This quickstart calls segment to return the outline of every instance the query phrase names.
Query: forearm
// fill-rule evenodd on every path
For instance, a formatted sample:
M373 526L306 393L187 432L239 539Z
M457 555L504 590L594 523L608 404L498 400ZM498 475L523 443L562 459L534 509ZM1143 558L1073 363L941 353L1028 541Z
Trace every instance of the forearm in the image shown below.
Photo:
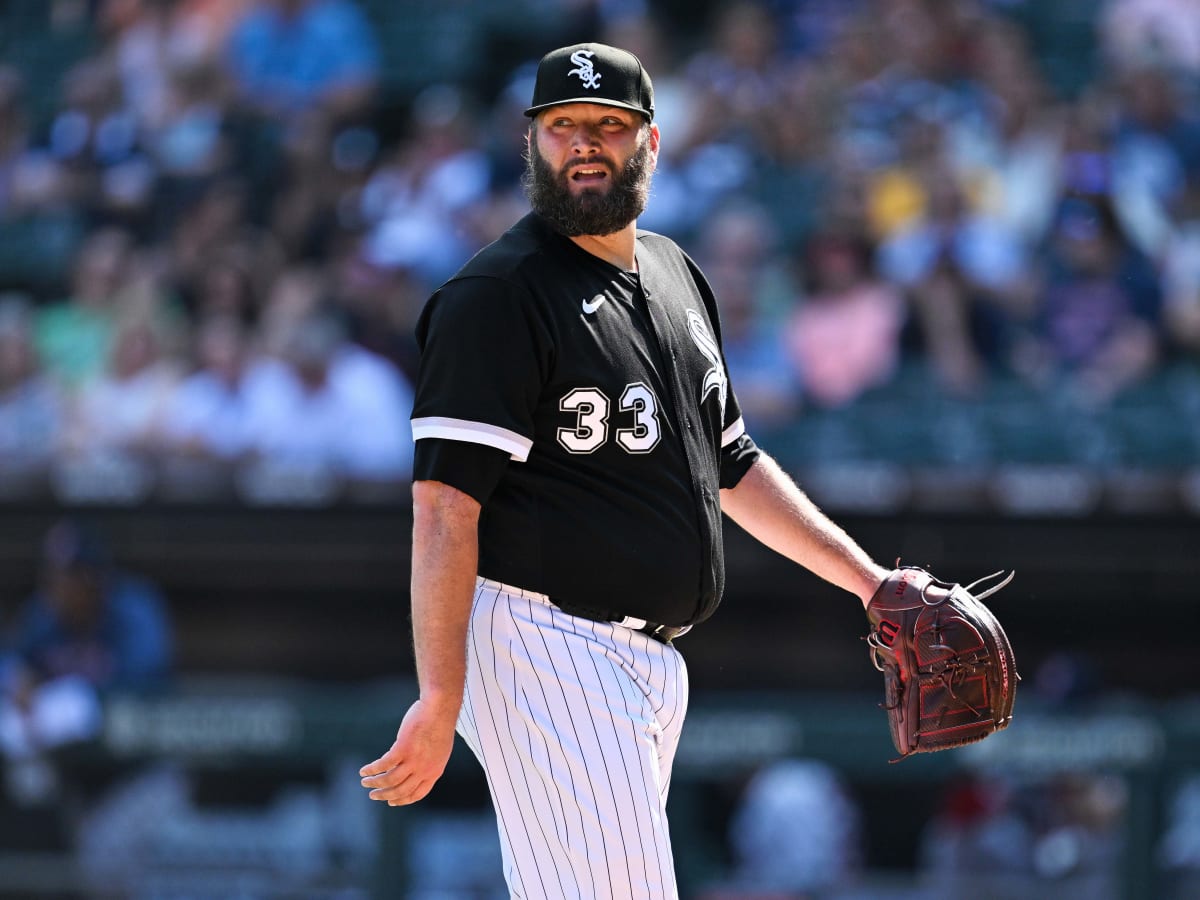
M468 621L473 598L478 556L478 525L479 505L468 496L438 482L416 482L413 487L414 511L413 552L411 585L414 652L421 700L448 714L451 710L456 718L461 703L465 677Z
M760 542L826 580L858 596L865 604L889 571L879 565L840 527L830 520L771 458L764 453L734 489L721 491L722 510L734 521Z
M392 745L384 755L361 768L362 784L370 790L370 798L396 806L415 802L424 797L443 773L453 747L454 730L462 702L466 667L466 640L477 565L479 504L466 494L439 482L419 481L413 484L414 516L412 582L412 607L414 646L420 694L405 715Z

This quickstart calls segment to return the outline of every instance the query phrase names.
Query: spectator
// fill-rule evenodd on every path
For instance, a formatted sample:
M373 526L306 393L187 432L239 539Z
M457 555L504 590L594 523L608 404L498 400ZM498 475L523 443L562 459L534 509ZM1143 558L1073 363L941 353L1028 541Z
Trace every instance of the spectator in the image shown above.
M895 287L875 278L871 270L866 243L856 236L828 233L816 236L805 246L806 268L810 283L808 294L797 302L786 323L785 339L790 358L804 386L805 397L820 407L833 408L851 403L869 389L883 385L895 375L900 361L900 337L906 314L903 299Z
M1113 198L1122 227L1140 251L1155 259L1160 259L1171 228L1170 219L1172 210L1183 198L1189 173L1200 167L1200 122L1184 102L1181 89L1169 73L1160 69L1140 68L1125 74L1119 86L1119 117L1113 138Z
M981 104L981 115L955 124L946 135L945 148L951 170L968 191L975 207L982 213L996 218L1028 247L1038 244L1051 229L1059 191L1065 139L1064 105L1051 100L1045 81L1030 51L1028 34L1008 19L996 19L976 35L973 44L975 63L973 70L986 99Z
M989 359L995 359L999 348L989 345L1005 336L1010 318L1028 306L1030 256L1018 235L996 216L972 208L965 193L943 161L937 161L920 174L924 209L896 228L878 247L878 270L889 282L905 289L912 304L926 356L944 388L961 395L976 389L983 379Z
M32 180L34 174L29 164L32 144L32 131L24 101L24 84L20 73L13 66L0 66L0 220L13 217L31 203L38 191L25 183Z
M783 759L764 766L748 783L730 823L729 840L735 860L734 881L742 896L800 896L846 888L861 866L862 854L859 811L837 771L824 762L804 759ZM723 895L717 892L711 900L719 900ZM754 890L775 893L753 894Z
M289 128L279 152L276 188L273 192L268 218L268 226L286 259L293 262L306 261L326 263L344 211L352 209L356 201L356 179L365 179L368 163L372 162L376 141L374 133L365 128L346 129L335 135L326 120L318 116L303 116ZM367 149L346 151L342 148L355 143L356 138L367 144ZM345 164L346 157L358 156L350 166Z
M919 116L892 124L888 131L889 139L895 141L896 158L883 165L869 167L866 176L866 201L871 238L882 242L910 227L927 213L930 203L928 173L938 167L943 149L943 131L938 123Z
M332 293L339 309L345 316L350 336L358 345L394 363L411 383L415 379L418 353L414 331L419 314L427 298L427 284L414 273L404 268L374 266L364 259L358 241L346 240L341 243L332 263Z
M198 316L205 303L200 296L209 290L207 283L213 268L227 265L226 254L232 254L248 278L251 296L262 290L271 282L282 263L279 242L266 230L254 224L251 211L254 203L254 191L241 176L231 175L217 178L186 193L176 208L170 209L168 233L164 249L174 287Z
M98 4L97 27L105 39L105 53L112 61L120 78L125 103L137 118L141 127L153 132L162 126L172 104L172 82L178 72L206 70L220 62L220 54L243 0L103 0ZM214 70L212 87L219 89L224 79Z
M957 896L973 893L980 881L1005 876L1030 876L1033 870L1034 829L1019 807L1014 786L1001 779L964 776L950 781L944 789L933 816L923 829L919 839L918 868L923 884L938 896Z
M1165 207L1179 198L1185 182L1181 161L1196 152L1194 129L1185 117L1177 116L1162 83L1140 75L1128 80L1123 109L1120 95L1098 84L1070 108L1065 118L1064 145L1058 190L1054 202L1055 217L1078 198L1102 207L1119 242L1139 254L1157 260L1161 255L1167 230Z
M1110 208L1101 202L1078 197L1068 199L1062 207L1051 247L1046 285L1041 292L1032 331L1014 349L1014 365L1020 374L1043 387L1059 387L1084 404L1104 404L1124 388L1145 377L1160 360L1160 296L1157 281L1146 261L1123 240Z
M254 375L250 332L236 315L215 313L200 321L194 336L197 369L185 378L171 397L164 419L163 435L166 449L175 453L228 463L238 462L250 451L252 444L252 413L247 385Z
M755 139L765 139L770 115L784 89L784 72L778 38L778 24L767 4L751 0L742 1L718 8L709 43L688 61L686 71L700 93L689 131L683 133L681 144L686 147L711 141L739 143L752 153Z
M151 0L104 0L99 5L96 23L99 31L105 38L107 54L119 79L124 102L142 128L155 129L163 119L168 103L168 72L172 64L172 44L169 5Z
M248 325L256 321L261 311L265 283L269 282L270 259L255 256L253 248L248 242L231 241L214 247L204 254L202 263L196 266L194 284L182 283L178 285L193 322L202 322L213 316L233 316Z
M1126 821L1129 799L1128 786L1123 776L1109 773L1066 771L1049 777L1046 783L1036 786L1032 804L1032 818L1037 837L1033 855L1034 869L1041 878L1054 883L1056 896L1081 900L1117 900L1121 891L1121 868L1127 833Z
M1123 69L1149 64L1166 66L1194 76L1200 73L1200 21L1190 0L1107 0L1100 12L1098 30L1104 49L1111 62Z
M69 427L68 446L73 455L92 456L110 453L146 458L152 457L161 449L166 413L182 375L179 362L171 352L171 340L164 325L152 320L130 317L121 322L116 331L110 358L104 372L81 386Z
M285 355L287 343L305 320L317 312L326 302L327 283L322 268L311 265L294 265L282 270L270 285L258 321L258 350L265 356L280 360Z
M63 399L58 388L43 372L33 340L33 309L29 298L19 294L7 294L0 297L0 462L15 467L46 466L61 443L64 416Z
M411 387L389 362L347 341L337 320L319 311L305 317L287 330L279 345L280 360L268 362L255 374L251 390L254 451L265 461L275 466L319 470L354 479L396 481L410 477L413 444L408 422L412 405Z
M65 519L48 530L43 543L41 585L20 611L6 646L2 696L0 700L0 746L9 764L10 790L32 787L29 782L13 779L35 761L45 764L44 754L62 745L93 738L98 734L102 700L114 690L153 690L165 685L172 668L172 639L165 599L153 583L117 568L96 533L77 522ZM53 788L53 773L37 783L45 789Z
M119 295L127 283L134 243L128 232L110 227L95 231L86 239L75 260L70 296L64 300L40 309L35 322L35 337L37 348L51 376L71 389L88 379L97 376L105 367L115 337Z
M777 112L769 120L769 140L761 146L767 156L757 169L753 193L769 210L775 226L789 244L799 244L829 220L827 205L838 166L848 161L839 159L832 143L835 122L840 106L836 78L822 62L807 61L796 66L781 95Z
M414 118L423 137L419 142L404 142L392 151L368 180L361 194L362 215L370 230L365 243L368 260L378 266L409 268L433 286L451 275L471 249L464 242L464 222L474 208L487 200L491 165L471 124L471 111L464 93L448 85L434 85L420 92L414 103Z
M218 71L214 65L197 62L177 62L168 70L165 94L161 112L153 128L146 129L144 142L161 177L186 182L210 179L225 171L232 161L233 149L230 138L223 90Z
M348 0L256 0L233 29L228 46L228 64L240 97L253 110L264 115L290 117L307 110L320 110L334 120L352 118L365 110L372 99L379 76L379 53L372 27L358 6Z
M72 202L99 219L135 227L143 223L149 212L156 183L156 172L142 145L138 121L124 105L119 78L112 63L103 57L91 57L78 62L64 77L64 102L50 124L47 147L50 157L58 167Z
M693 223L727 200L733 200L752 184L756 167L762 162L760 144L771 136L769 124L779 103L787 73L781 62L774 17L766 4L752 0L717 8L709 42L697 49L684 64L683 74L691 89L687 97L689 118L663 159L668 175L677 168ZM689 222L678 222L686 231ZM663 186L672 191L670 179Z
M886 164L895 157L894 141L888 130L894 108L889 98L892 62L889 33L875 10L868 8L850 16L833 31L827 57L819 57L820 69L829 79L826 126L831 147L831 162L842 161L857 169L865 170Z

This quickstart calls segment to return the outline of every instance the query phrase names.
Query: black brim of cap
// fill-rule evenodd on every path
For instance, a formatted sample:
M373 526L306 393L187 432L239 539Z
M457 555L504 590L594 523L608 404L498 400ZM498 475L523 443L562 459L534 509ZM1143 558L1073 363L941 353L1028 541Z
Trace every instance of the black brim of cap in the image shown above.
M621 102L590 96L581 96L581 97L557 100L553 102L530 107L523 114L528 117L536 116L540 111L554 107L577 103L584 103L621 108L636 112L644 116L651 121L652 113L638 106Z

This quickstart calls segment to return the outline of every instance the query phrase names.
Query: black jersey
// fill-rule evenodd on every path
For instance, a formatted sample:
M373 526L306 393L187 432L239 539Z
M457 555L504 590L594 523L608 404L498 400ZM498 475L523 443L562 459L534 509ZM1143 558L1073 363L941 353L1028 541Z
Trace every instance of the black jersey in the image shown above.
M759 453L745 430L721 354L719 323L713 293L697 266L670 240L645 230L637 232L637 273L627 272L591 255L532 213L483 250L430 298L416 329L421 356L412 423L416 449L415 478L443 481L467 491L482 502L479 575L549 595L559 603L672 625L692 624L709 616L720 601L724 579L719 488L735 486ZM468 455L440 452L446 446L475 448Z

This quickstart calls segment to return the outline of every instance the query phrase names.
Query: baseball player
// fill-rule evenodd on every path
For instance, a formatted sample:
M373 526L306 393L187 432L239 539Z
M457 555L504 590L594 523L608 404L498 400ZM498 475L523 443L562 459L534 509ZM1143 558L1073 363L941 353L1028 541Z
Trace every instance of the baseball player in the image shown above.
M888 573L824 516L747 434L722 356L717 303L700 269L671 240L637 228L660 145L651 80L632 53L590 42L552 51L541 60L529 109L527 189L533 210L432 295L416 328L421 357L412 422L415 448L412 612L419 697L405 715L392 748L360 771L373 799L400 806L421 800L444 771L457 729L485 770L498 821L507 883L514 898L675 898L677 893L665 807L688 696L687 670L675 640L714 613L725 587L720 515L726 514L761 541L866 602Z

